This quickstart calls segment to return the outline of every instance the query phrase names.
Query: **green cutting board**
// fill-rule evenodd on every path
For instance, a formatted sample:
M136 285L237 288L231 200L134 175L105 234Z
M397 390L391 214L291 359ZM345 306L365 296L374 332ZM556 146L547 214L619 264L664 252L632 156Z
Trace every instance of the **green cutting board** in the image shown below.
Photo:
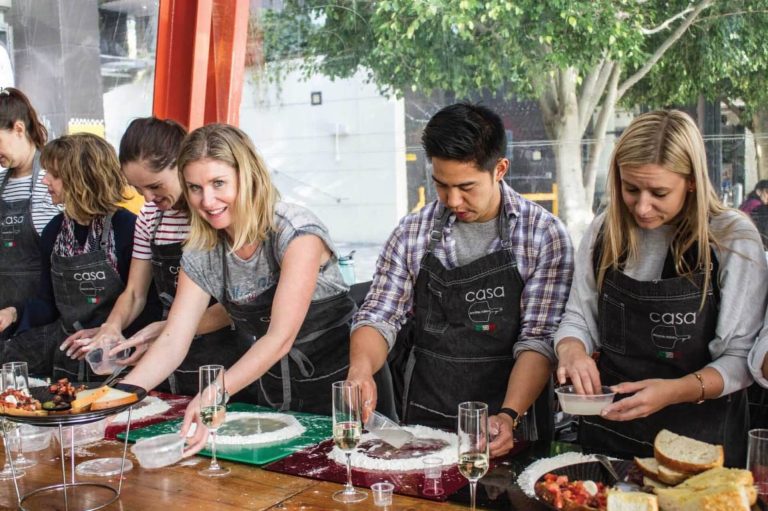
M316 444L332 436L332 417L304 413L287 411L281 412L294 416L306 429L302 435L282 442L262 445L217 445L217 458L255 465L263 465L283 458L295 452ZM130 431L129 441L133 442L138 439L152 437L164 434L178 432L181 426L182 419L177 419ZM227 406L227 410L231 412L275 412L274 409L254 405L239 403L234 403ZM208 449L204 449L198 454L211 457L211 453ZM120 433L117 437L124 440L125 433Z

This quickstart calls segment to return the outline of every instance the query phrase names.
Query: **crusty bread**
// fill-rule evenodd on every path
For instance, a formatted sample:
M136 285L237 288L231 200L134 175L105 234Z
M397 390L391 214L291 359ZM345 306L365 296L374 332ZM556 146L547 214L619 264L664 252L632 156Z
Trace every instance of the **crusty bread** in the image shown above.
M654 479L646 476L643 476L643 486L653 488L668 488L669 486Z
M71 402L71 408L70 413L78 413L86 410L97 400L109 392L110 387L104 386L78 391L75 396L75 400Z
M660 464L659 466L658 477L659 481L668 485L677 485L683 482L688 479L692 475L687 473L678 471L670 468L664 465Z
M659 507L665 511L750 511L749 498L745 487L735 483L728 483L707 487L706 489L696 490L688 488L681 488L656 489Z
M691 477L675 488L682 489L702 490L711 487L731 483L743 486L746 490L750 505L755 505L757 498L757 492L754 486L754 479L751 471L743 469L736 469L717 467Z
M110 408L127 404L129 404L138 400L138 396L134 393L128 392L111 387L102 387L108 389L107 392L92 403L90 408L92 411Z
M657 497L651 494L642 492L623 492L611 490L607 494L607 511L658 511Z
M723 446L710 444L676 434L667 430L661 430L656 436L654 443L654 455L660 464L676 471L695 474L713 468L723 466L724 460Z
M659 481L658 475L659 465L658 461L654 458L641 458L635 457L634 460L636 465L643 475L654 480Z

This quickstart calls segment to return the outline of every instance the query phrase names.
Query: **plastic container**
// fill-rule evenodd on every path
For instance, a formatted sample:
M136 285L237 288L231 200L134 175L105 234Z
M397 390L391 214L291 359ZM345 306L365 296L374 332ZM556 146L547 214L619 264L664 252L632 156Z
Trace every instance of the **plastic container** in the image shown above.
M373 495L375 506L387 506L392 505L392 500L394 485L393 483L384 481L386 482L378 482L373 484L371 488Z
M442 472L443 458L436 456L430 456L423 458L422 462L424 466L424 479L422 491L425 496L438 496L443 494L444 492L442 485Z
M107 423L106 418L99 421L87 424L75 426L65 426L62 428L63 434L63 438L59 438L59 428L53 428L55 438L67 448L71 445L71 432L74 431L74 446L81 446L103 440Z
M364 423L364 428L368 431L394 447L399 449L413 438L413 434L401 427L396 423L380 413L374 411L369 415L368 420Z
M45 449L50 445L51 433L51 429L24 424L19 427L21 435L21 440L22 451L26 453L40 451ZM19 450L19 442L9 442L9 448L15 452ZM18 433L17 431L10 433L10 435L16 436Z
M125 349L110 357L108 354L111 349L118 345L121 339L113 337L105 337L87 353L86 358L93 372L99 375L106 375L111 374L118 369L125 367L118 364L117 361L127 359L130 355L130 349Z
M605 386L602 386L600 394L577 394L573 386L569 385L560 387L555 389L562 411L572 415L599 415L604 407L612 403L614 399L615 393Z
M131 449L142 467L148 469L161 468L175 463L182 458L185 439L178 435L178 433L171 433L149 438L139 439Z

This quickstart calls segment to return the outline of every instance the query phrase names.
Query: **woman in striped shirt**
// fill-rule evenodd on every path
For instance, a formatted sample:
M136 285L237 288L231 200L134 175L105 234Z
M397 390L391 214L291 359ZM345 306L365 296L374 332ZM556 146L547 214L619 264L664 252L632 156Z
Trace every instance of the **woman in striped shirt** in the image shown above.
M187 131L177 122L150 117L133 120L121 140L119 157L122 170L130 184L144 197L145 201L135 225L134 244L129 279L125 290L118 299L105 323L99 328L78 332L66 340L63 347L72 358L83 358L92 346L97 346L110 337L123 340L121 333L143 310L147 302L158 296L163 305L163 320L167 314L175 295L183 243L187 237L190 229L187 209L176 167L176 158ZM229 366L239 357L228 315L221 305L214 303L203 317L197 329L197 336L184 361L169 378L167 390L175 394L196 394L198 385L197 374L199 365L217 363ZM166 321L158 321L147 326L129 339L129 343L137 348L126 364L135 363L163 329Z
M34 294L37 289L40 276L40 235L43 229L60 210L53 204L43 181L45 174L39 163L40 151L47 140L47 132L27 98L22 92L14 88L1 88L0 93L0 167L5 167L0 172L0 279L4 284L0 289L0 308L20 305Z

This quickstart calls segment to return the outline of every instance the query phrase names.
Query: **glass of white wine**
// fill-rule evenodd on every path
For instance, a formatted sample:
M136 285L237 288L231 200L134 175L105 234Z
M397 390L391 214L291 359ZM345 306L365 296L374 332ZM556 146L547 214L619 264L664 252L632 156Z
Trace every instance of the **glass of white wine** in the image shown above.
M471 509L476 510L476 491L477 481L488 471L489 463L488 405L481 402L463 402L458 405L458 444L459 472L470 482Z
M343 490L338 491L333 494L333 499L338 502L347 503L359 502L367 498L367 493L356 489L352 484L351 457L352 452L360 441L362 433L361 408L361 401L360 388L356 383L349 381L339 381L332 384L333 418L333 436L336 446L346 453L347 481Z
M29 385L28 366L27 362L18 361L8 362L3 364L4 375L7 380L4 385L4 388L12 388L25 393L29 394ZM20 426L16 431L18 443L18 452L14 464L14 468L22 468L20 469L30 468L36 465L36 461L24 457L23 440Z
M226 369L221 365L205 365L199 367L199 394L200 414L202 422L208 429L211 435L211 442L212 458L209 467L197 473L210 477L221 477L230 473L230 469L221 467L217 461L216 454L216 431L224 423L226 412L224 375Z

